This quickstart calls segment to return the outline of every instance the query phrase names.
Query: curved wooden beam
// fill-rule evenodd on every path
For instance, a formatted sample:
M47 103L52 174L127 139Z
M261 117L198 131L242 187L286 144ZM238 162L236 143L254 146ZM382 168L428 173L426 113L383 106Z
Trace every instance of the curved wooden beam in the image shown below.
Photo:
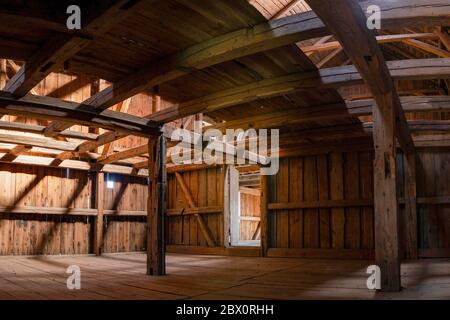
M106 109L134 95L147 90L155 86L175 79L200 69L203 69L224 62L260 52L295 43L304 40L328 35L326 27L313 11L311 11L271 21L223 35L193 46L179 53L161 60L117 82L83 102L99 109ZM390 1L378 0L372 0L360 4L364 12L369 5L379 5L382 12L382 28L416 26L421 25L430 26L450 24L450 3L446 0L394 0ZM47 136L53 135L55 131L61 131L69 128L73 124L56 122L48 127Z
M354 84L363 83L363 79L355 66L352 65L325 69L318 70L320 71L296 73L275 78L267 79L211 94L207 96L181 103L176 106L169 107L146 117L156 122L166 123L180 118L203 112L210 112L227 108L232 106L262 98L267 98L309 89L321 87L337 87ZM387 65L394 80L429 79L436 79L448 77L450 74L450 59L418 59L416 60L405 60L388 62Z

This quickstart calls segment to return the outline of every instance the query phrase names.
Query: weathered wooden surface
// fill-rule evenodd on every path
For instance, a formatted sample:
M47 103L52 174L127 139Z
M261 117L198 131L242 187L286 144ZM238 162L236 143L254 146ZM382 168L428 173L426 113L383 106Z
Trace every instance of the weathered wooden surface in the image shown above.
M100 257L88 256L73 256L37 258L15 257L0 257L0 299L32 299L37 300L60 299L68 300L143 299L223 299L227 300L274 299L450 299L449 274L450 260L425 260L403 263L402 268L404 291L397 293L376 293L367 289L366 284L367 278L366 269L373 261L314 260L302 259L203 256L174 254L167 254L167 276L162 278L148 277L145 273L145 254L108 254ZM66 286L67 276L66 267L74 264L80 266L82 273L82 289L69 291Z

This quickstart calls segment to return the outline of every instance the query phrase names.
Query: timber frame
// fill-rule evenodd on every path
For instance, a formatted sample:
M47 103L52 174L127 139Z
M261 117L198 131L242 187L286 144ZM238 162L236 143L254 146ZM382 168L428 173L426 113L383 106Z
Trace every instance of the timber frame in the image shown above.
M257 15L252 26L240 27L196 42L135 67L136 72L118 72L101 91L97 86L90 97L81 102L66 101L37 92L36 86L51 74L62 70L77 74L83 74L83 52L106 40L105 33L157 0L110 0L95 8L86 8L90 15L81 33L68 33L64 29L60 15L54 22L45 19L45 4L33 11L14 7L0 12L0 16L25 17L52 30L52 37L26 56L11 49L0 40L2 64L0 88L0 115L24 117L45 121L45 125L0 120L0 162L94 171L97 176L97 209L81 213L96 216L94 251L99 256L102 252L103 215L113 214L102 207L105 172L149 177L148 211L137 214L147 216L147 274L152 275L165 275L165 219L170 216L194 215L208 247L217 247L216 242L203 218L202 213L225 212L222 206L199 207L180 173L203 165L171 165L169 153L176 142L168 141L176 128L183 127L192 139L186 146L197 145L200 138L189 129L197 116L205 125L201 130L214 129L224 132L228 128L258 129L290 126L296 130L281 133L282 145L279 157L309 155L346 149L375 150L374 171L374 198L367 202L348 202L344 200L283 202L269 203L270 178L263 176L257 193L261 195L261 221L258 229L261 236L261 256L278 255L275 249L270 249L269 224L271 210L303 208L332 208L375 205L375 258L382 271L383 291L399 291L401 287L399 243L399 203L405 206L408 219L406 256L411 259L417 259L417 221L416 150L422 148L450 148L450 138L444 133L450 130L449 120L411 120L408 116L413 114L450 112L447 80L450 76L450 35L442 26L450 26L450 3L446 0L407 0L359 2L355 0L306 0L313 11L291 13L301 1L294 0L266 20ZM177 97L169 90L192 78L195 82L207 73L215 74L220 83L224 67L259 55L285 49L286 57L293 51L300 67L291 72L278 71L268 76L246 75L245 81L219 86L217 90L207 89L162 106L161 99ZM263 110L265 103L270 104L286 98L285 104L313 90L317 96L335 97L329 101L317 99L300 107L277 108L261 113L230 116L242 109ZM174 209L166 210L165 189L167 171L174 174L189 207L181 212ZM441 85L434 94L404 94L396 87L400 81L444 81L448 93L443 95ZM370 4L380 5L383 17L381 34L367 29L365 11ZM142 93L152 96L152 106L143 117L128 113L132 97ZM425 57L386 61L382 48L397 48L399 54L407 55L395 46L401 45L420 51ZM403 199L397 196L397 155L400 151L405 160L406 187ZM369 93L364 99L352 99L339 94L342 87L367 85ZM145 143L116 151L114 143L129 136L145 138ZM223 153L235 155L234 141L216 141ZM269 164L270 157L248 152L245 160L254 159L262 166ZM390 29L424 27L425 31L386 33ZM309 124L329 121L339 121L326 127L301 127ZM326 67L340 55L346 55L345 63ZM355 139L353 146L333 141L338 136L342 139ZM73 130L74 125L89 127L89 131ZM325 53L314 66L310 59ZM246 2L243 6L249 10L257 11ZM109 69L122 69L119 63ZM361 122L362 117L370 117L369 121ZM21 209L37 212L38 208ZM314 143L324 143L319 149ZM15 61L26 61L19 66Z

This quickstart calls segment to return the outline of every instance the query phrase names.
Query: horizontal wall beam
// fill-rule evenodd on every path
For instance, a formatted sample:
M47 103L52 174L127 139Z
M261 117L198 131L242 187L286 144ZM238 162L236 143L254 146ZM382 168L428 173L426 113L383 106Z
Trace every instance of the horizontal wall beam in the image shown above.
M268 210L286 210L301 209L324 208L329 208L352 207L368 207L373 206L373 200L319 200L321 201L300 202L278 203L268 203Z
M28 206L24 207L0 207L0 213L12 213L23 214L46 215L63 215L86 216L97 216L97 209L79 208L70 208L48 207L35 207ZM118 210L104 210L104 215L115 216L143 216L143 217L147 215L146 211L140 211Z
M335 248L329 249L298 248L297 248L269 248L267 254L268 257L284 257L297 258L320 259L349 259L374 260L374 250L366 249L339 249Z
M187 215L208 214L212 214L223 213L224 209L223 207L217 206L213 206L211 207L195 207L191 208L175 209L166 209L166 215L169 216L183 216Z

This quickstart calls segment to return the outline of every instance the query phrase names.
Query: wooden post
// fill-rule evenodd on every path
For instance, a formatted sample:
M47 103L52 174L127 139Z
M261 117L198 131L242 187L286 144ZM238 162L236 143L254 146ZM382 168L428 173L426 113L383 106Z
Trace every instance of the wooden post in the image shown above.
M165 275L165 237L164 233L165 225L165 202L164 195L166 175L165 168L165 140L162 135L158 137L150 137L148 142L149 158L149 186L147 210L147 274L155 276Z
M269 243L269 212L268 208L269 198L269 177L265 175L261 175L260 185L261 187L261 195L260 208L261 218L260 222L261 230L261 256L267 256L267 254Z
M375 248L376 264L381 268L381 287L383 291L400 291L400 268L399 251L398 228L398 214L396 180L396 150L395 127L394 101L392 93L387 93L379 100L384 102L378 104L378 106L373 108L374 127L373 134L375 151L374 170L375 243Z
M6 85L7 81L7 76L6 59L0 59L0 90L3 90Z
M96 197L96 202L97 214L94 235L94 253L97 255L101 255L103 250L103 228L104 206L104 194L105 190L104 185L104 172L97 172Z
M416 170L416 157L415 153L407 153L404 155L405 187L405 209L402 224L405 230L405 255L406 259L417 259L418 257L417 211Z
M382 289L386 291L400 291L400 270L398 228L398 216L396 184L396 136L402 149L406 152L414 152L414 145L397 91L382 52L377 42L374 31L367 28L367 18L358 2L353 0L305 0L342 45L348 57L353 63L370 90L377 104L373 109L373 120L374 124L373 133L375 151L374 172L375 231L375 250L376 262L381 269Z
M231 226L230 221L231 223L230 192L230 165L226 165L224 168L224 200L223 223L224 247L231 247Z
M6 63L6 59L0 59L0 90L4 90L5 87L7 83L7 72ZM4 114L0 113L0 121Z

